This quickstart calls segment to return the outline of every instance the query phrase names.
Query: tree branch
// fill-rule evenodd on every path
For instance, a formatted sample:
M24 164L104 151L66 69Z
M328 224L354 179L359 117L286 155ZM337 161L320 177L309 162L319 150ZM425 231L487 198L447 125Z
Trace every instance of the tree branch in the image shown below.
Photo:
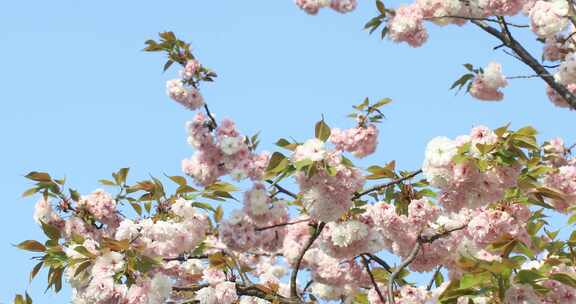
M430 291L432 289L433 283L434 285L436 275L439 273L442 267L442 265L438 266L432 276L432 277L427 286L427 291Z
M436 19L442 19L446 18L457 19L461 19L471 21L483 21L488 22L499 23L499 20L492 19L488 18L478 18L462 16L452 15L448 15L444 16L441 16L425 18L423 19L426 20L432 21ZM520 28L529 28L530 26L528 25L511 23L507 22L506 24L509 26Z
M166 262L175 261L184 262L191 259L208 259L208 255L199 255L197 256L181 256L170 258L164 258L163 260Z
M218 126L216 121L209 109L207 103L204 103L204 107L205 111L211 122L211 126L209 126L209 127L211 131L217 128Z
M298 196L294 193L279 185L275 182L271 180L266 180L266 182L273 186L280 192L292 197L292 198L296 199L297 197Z
M254 230L259 231L264 231L264 230L276 228L291 225L306 222L310 221L310 219L303 219L298 221L282 223L268 226L260 227L258 227Z
M395 304L394 295L394 282L398 276L408 265L412 263L417 256L422 245L422 242L419 240L417 240L416 244L408 256L398 267L390 276L388 284L388 291L387 295L388 299L388 303Z
M423 243L431 243L438 239L446 236L453 232L464 229L468 224L444 231L440 233L429 236L423 236L420 234L417 239L415 245L409 254L391 275L388 284L388 303L394 304L394 288L393 284L399 274L409 265L415 260L421 248Z
M361 258L365 267L366 270L369 275L371 282L377 293L381 302L384 303L385 303L385 301L384 297L381 292L376 281L375 280L369 265L369 262L364 255L361 255Z
M538 75L569 104L572 109L576 111L576 96L569 91L565 86L555 81L553 76L525 49L522 45L515 40L509 32L505 34L490 26L481 21L473 20L471 22L486 32L503 42L508 48L512 49L519 58L517 58L527 65ZM505 23L501 24L504 28Z
M290 290L292 299L299 299L297 287L297 278L300 267L305 254L309 249L321 233L325 226L325 222L320 222L315 228L314 232L310 237L307 243L301 252L297 259L296 264L291 274L290 283Z
M420 169L404 177L396 179L384 184L374 186L362 192L357 193L352 197L352 201L372 192L380 190L399 183L412 178L416 176L421 173L422 173L422 170Z
M249 296L256 297L277 303L284 304L302 304L302 302L298 300L294 300L289 298L284 297L274 292L265 290L264 289L254 285L249 286L237 283L236 286L236 291L238 296ZM180 292L196 292L202 289L211 286L207 284L200 284L187 287L173 287L172 290Z

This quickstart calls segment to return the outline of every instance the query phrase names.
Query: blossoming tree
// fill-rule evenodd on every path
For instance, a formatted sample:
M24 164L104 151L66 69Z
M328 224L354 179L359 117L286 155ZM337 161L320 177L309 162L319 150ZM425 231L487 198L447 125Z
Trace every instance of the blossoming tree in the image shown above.
M16 246L34 253L38 262L29 275L33 280L42 269L47 270L48 287L58 292L65 280L73 290L73 303L145 304L170 303L285 303L294 304L337 300L350 303L576 303L576 233L563 240L545 218L550 213L571 215L576 206L576 160L559 137L538 144L535 129L529 126L514 130L507 126L491 129L481 125L456 138L438 137L428 142L421 168L397 169L393 160L363 169L354 165L354 160L372 155L378 146L378 124L390 99L365 100L353 107L354 129L331 128L324 118L311 127L316 137L301 142L279 138L277 152L269 153L258 151L258 136L244 136L231 120L216 121L200 91L201 83L216 80L217 74L197 61L188 44L167 31L157 40L147 40L145 51L166 53L165 71L175 64L181 66L179 78L167 82L167 95L196 114L186 125L187 139L195 153L182 161L183 175L129 182L127 167L98 182L108 189L82 194L46 172L31 172L25 176L35 184L22 195L38 195L34 217L48 240L26 240ZM383 26L382 35L417 47L427 40L424 20L440 25L473 23L501 41L499 48L507 48L549 84L548 95L556 105L576 109L576 65L572 51L573 3L562 0L547 1L501 0L424 0L393 10L376 1L379 14L365 26L373 31ZM490 63L484 70L465 65L470 72L454 83L480 100L501 100L507 82L498 63ZM532 30L544 44L544 59L561 63L555 77L513 38L507 18L522 11L530 17ZM346 13L357 6L354 0L296 0L296 4L313 15L324 6ZM239 199L243 208L225 213L220 202ZM412 271L428 277L424 284L410 280ZM32 303L32 299L27 294L15 296L15 303ZM402 261L393 265L385 257L394 255ZM569 225L576 221L576 216L570 216Z

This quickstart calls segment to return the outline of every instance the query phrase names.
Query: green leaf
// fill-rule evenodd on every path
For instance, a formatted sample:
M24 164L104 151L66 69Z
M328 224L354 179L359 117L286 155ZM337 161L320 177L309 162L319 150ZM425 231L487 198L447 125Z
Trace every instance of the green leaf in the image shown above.
M371 270L374 278L376 282L384 283L388 282L388 279L390 275L390 273L383 268L374 268Z
M268 166L266 170L267 172L276 173L280 172L285 169L288 165L289 164L288 160L283 154L278 152L274 152L271 157L268 163Z
M87 257L91 258L95 258L95 255L88 250L83 246L77 246L73 249L77 252Z
M30 196L38 192L39 188L35 187L34 187L32 188L31 188L22 193L22 197L25 197Z
M537 280L543 278L544 276L535 270L520 270L517 274L516 276L516 280L521 283L528 284L532 284Z
M552 273L554 274L550 274L549 278L553 280L555 280L569 286L573 288L576 288L576 278L575 278L571 275L567 273Z
M395 177L395 173L388 166L386 167L382 167L374 165L367 168L368 173L369 172L373 174L366 176L366 179L370 179L372 180L374 179L391 178Z
M51 180L51 178L49 174L44 172L38 172L34 171L29 173L25 176L25 177L32 180L42 182L50 182Z
M129 168L121 168L117 173L113 174L114 179L115 179L117 185L123 185L125 182L127 177L128 171L129 173Z
M517 134L525 136L534 136L538 134L538 133L536 129L530 126L528 126L520 129L515 132Z
M314 162L312 160L308 159L303 159L305 160L298 161L294 164L295 168L299 171L308 166L312 165Z
M38 273L42 267L44 263L42 262L40 262L36 264L30 273L29 278L29 282L33 282L32 281Z
M280 138L275 144L280 147L293 151L295 150L298 145L297 143L292 143L287 140L283 138Z
M79 193L75 190L73 189L69 189L70 196L73 201L77 202L79 201L81 197Z
M186 186L187 184L186 178L181 176L168 176L171 180L180 186Z
M89 267L92 263L91 261L86 261L82 263L76 268L75 274L74 272L74 277L78 276L81 273Z
M105 179L100 179L98 182L103 185L110 186L115 186L116 184L112 181Z
M315 137L320 140L325 141L330 137L331 131L329 126L325 123L323 119L315 124Z
M215 210L210 204L201 202L194 202L191 204L194 208L195 207L211 211L215 211Z
M488 272L484 272L482 273L476 273L474 274L470 273L464 274L460 280L460 289L465 289L474 287L478 287L485 283L490 281L491 277L489 273Z
M372 108L378 108L384 105L388 104L392 102L392 99L390 98L384 98L382 99L373 105Z
M465 74L455 81L450 88L451 91L453 89L457 87L459 92L466 84L467 83L475 77L475 75L473 74L467 73L469 74Z
M18 248L24 250L35 252L44 252L46 251L46 247L42 244L34 240L26 240L15 246Z
M23 296L18 294L18 295L15 296L14 300L14 304L26 304L26 303Z
M52 240L58 240L61 236L61 234L59 230L55 227L50 225L43 222L41 222L42 229L46 236L47 236Z
M376 6L378 10L381 13L379 14L385 15L386 13L386 9L384 4L381 0L377 0L376 2Z
M352 304L369 304L368 298L366 293L357 293L354 297Z
M136 213L140 216L142 215L142 207L137 203L130 203L130 204Z

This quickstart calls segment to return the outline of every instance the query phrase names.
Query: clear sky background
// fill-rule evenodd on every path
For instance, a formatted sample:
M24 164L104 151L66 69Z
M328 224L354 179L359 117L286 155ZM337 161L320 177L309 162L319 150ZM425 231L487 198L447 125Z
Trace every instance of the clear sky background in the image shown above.
M68 288L58 295L44 294L45 272L29 285L28 272L34 264L30 255L11 246L25 239L45 239L31 218L35 199L21 199L20 194L31 185L22 176L30 170L47 171L58 177L66 176L69 183L85 194L100 187L96 181L121 167L131 167L131 182L155 174L180 174L180 160L193 152L186 143L183 124L194 115L165 97L165 80L176 76L175 69L163 75L161 69L164 59L161 55L142 52L143 42L160 31L171 30L184 40L191 41L195 52L203 64L214 69L220 76L215 84L204 86L203 94L218 117L232 117L245 134L261 131L262 149L273 150L276 139L291 136L300 140L313 136L313 125L323 113L331 126L350 127L354 124L344 116L365 97L391 97L395 102L384 109L387 118L381 126L379 152L360 164L383 164L395 158L401 169L419 169L426 141L437 135L455 136L466 133L475 125L500 126L510 122L517 128L530 124L541 130L541 140L560 135L570 144L576 140L574 125L575 113L554 107L545 96L543 83L540 79L511 80L503 103L481 103L463 94L456 95L447 88L464 73L463 62L483 66L493 59L503 63L505 75L511 76L532 74L530 70L503 53L491 49L499 43L471 26L430 27L430 41L419 50L385 41L362 30L364 23L375 14L373 1L362 1L354 13L343 16L327 9L315 17L307 16L289 0L220 1L21 1L0 2L0 139L0 188L3 196L0 217L0 303L10 303L14 294L28 289L37 304L67 303L71 295ZM540 50L532 35L518 35L529 39L534 51Z

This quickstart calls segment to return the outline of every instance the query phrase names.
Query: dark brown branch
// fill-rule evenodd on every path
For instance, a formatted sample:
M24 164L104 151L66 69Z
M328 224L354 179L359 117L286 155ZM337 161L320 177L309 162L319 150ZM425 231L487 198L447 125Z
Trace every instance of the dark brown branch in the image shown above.
M436 19L445 19L443 18L452 19L461 19L471 21L483 21L487 22L500 23L500 21L495 19L487 18L478 18L462 16L452 15L448 15L444 16L441 16L425 18L423 19L426 20L432 21ZM523 28L528 28L531 26L523 24L518 24L506 22L507 25L512 27Z
M208 259L208 255L199 255L197 256L181 256L170 258L164 258L163 260L167 262L174 261L184 262L191 259Z
M361 255L361 258L363 262L364 266L366 270L369 275L371 282L378 295L381 302L384 303L385 303L385 301L384 297L381 292L380 288L378 286L377 282L376 282L374 277L370 268L369 262L364 255Z
M296 199L297 197L298 196L294 193L279 185L275 182L271 180L266 180L266 182L273 186L280 192L292 197L292 198Z
M399 183L412 178L416 176L421 173L422 173L422 170L420 169L404 177L396 179L384 184L374 186L364 191L355 194L352 198L352 200L355 200L363 196L372 192L380 190Z
M543 77L540 75L520 75L516 76L510 76L505 78L509 80L518 79L527 79L532 78Z
M373 261L377 263L383 267L388 273L392 273L392 269L387 262L386 262L379 257L373 254L369 253L364 253L363 255L367 256Z
M217 126L218 126L216 121L209 109L207 103L204 103L204 108L206 113L210 120L211 121L210 130L213 130L217 128Z
M297 287L297 278L300 267L305 254L310 248L313 244L316 239L318 238L325 226L325 222L320 222L315 228L313 233L308 240L308 242L300 253L298 257L290 278L290 294L292 299L299 299Z
M432 276L432 277L427 286L427 291L429 291L431 290L433 285L435 281L435 279L438 274L442 268L442 265L438 266Z
M276 228L285 226L292 225L296 224L310 221L310 219L303 219L301 220L296 221L292 222L289 222L272 225L269 226L259 227L254 230L258 231L264 231L264 230Z
M410 253L407 257L397 268L390 276L388 284L388 291L387 295L388 299L388 303L395 304L394 295L394 282L398 276L403 270L405 268L414 261L418 254L422 245L422 243L419 239L416 244Z
M509 48L514 51L521 61L527 65L538 75L555 91L563 98L565 99L572 109L576 110L576 96L569 91L565 86L555 81L553 77L520 43L515 40L511 34L501 32L481 21L473 20L471 22L483 30L501 41Z
M394 286L393 284L399 274L409 265L415 260L421 248L423 243L431 243L440 238L447 236L451 233L456 231L461 230L467 227L467 225L463 225L455 228L444 231L440 233L429 236L425 236L419 235L417 239L414 247L409 254L395 270L390 276L390 279L388 283L388 303L394 304Z
M256 286L252 285L249 286L236 283L236 291L239 296L249 296L256 297L277 303L284 304L302 304L303 302L296 300L290 299L282 296L270 290L265 290ZM209 287L209 284L202 284L186 287L173 287L172 290L180 292L196 292L205 287Z

